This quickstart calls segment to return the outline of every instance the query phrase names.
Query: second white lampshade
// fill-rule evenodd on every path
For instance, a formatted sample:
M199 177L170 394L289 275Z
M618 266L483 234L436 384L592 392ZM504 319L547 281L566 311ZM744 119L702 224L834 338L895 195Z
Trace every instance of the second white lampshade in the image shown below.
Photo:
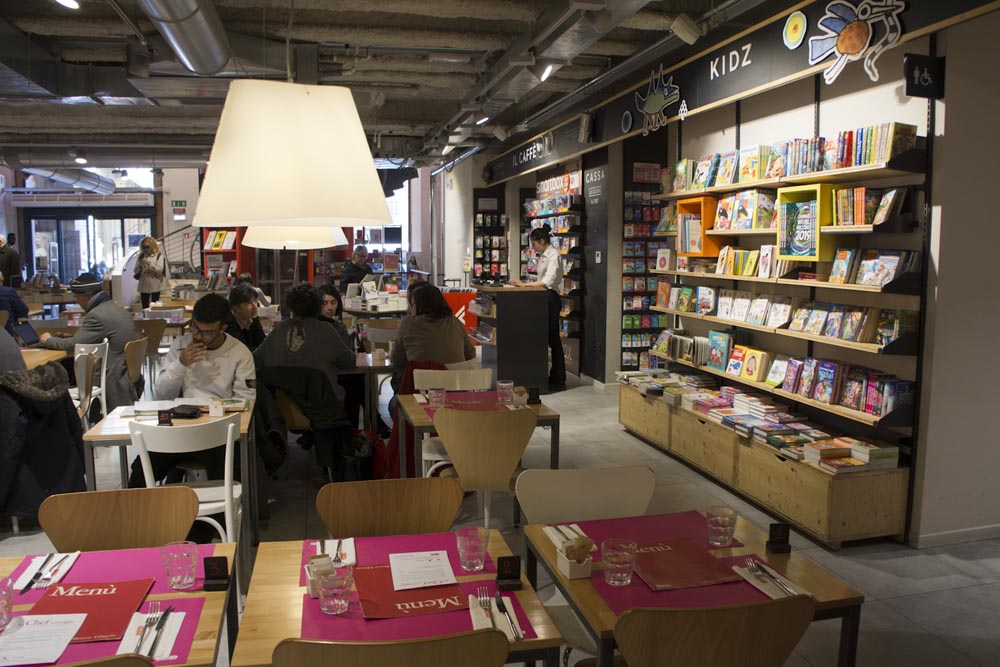
M342 228L338 227L295 227L291 226L271 227L256 225L247 228L242 243L243 245L262 249L278 249L299 250L328 248L347 245L348 240Z

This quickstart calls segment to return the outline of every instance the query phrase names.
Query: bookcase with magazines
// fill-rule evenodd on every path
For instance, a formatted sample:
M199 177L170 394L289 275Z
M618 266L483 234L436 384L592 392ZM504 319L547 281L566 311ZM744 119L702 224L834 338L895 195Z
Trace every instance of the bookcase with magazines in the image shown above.
M752 168L740 169L744 150L676 162L673 177L661 179L674 189L656 197L676 204L678 237L674 266L651 270L661 278L653 311L669 316L673 326L660 334L649 354L661 367L645 373L621 372L620 423L655 446L690 463L835 549L844 541L883 536L904 539L918 397L925 241L925 142L912 125L885 123L839 134L836 140L794 140L750 148Z

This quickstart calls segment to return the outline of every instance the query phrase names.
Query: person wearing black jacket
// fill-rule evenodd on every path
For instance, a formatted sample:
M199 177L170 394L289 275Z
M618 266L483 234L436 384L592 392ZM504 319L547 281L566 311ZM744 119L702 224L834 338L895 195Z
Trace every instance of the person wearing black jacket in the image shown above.
M0 461L0 514L34 519L43 500L52 494L86 491L83 460L82 426L77 411L68 393L68 373L59 363L50 363L28 370L14 370L0 371Z
M346 295L348 285L362 282L365 277L373 273L372 269L366 260L368 253L367 247L359 245L354 248L351 260L345 263L342 272L340 287L340 291Z
M266 336L258 316L258 295L256 290L252 285L240 284L232 288L228 297L230 312L224 326L225 333L240 341L252 352L263 342Z

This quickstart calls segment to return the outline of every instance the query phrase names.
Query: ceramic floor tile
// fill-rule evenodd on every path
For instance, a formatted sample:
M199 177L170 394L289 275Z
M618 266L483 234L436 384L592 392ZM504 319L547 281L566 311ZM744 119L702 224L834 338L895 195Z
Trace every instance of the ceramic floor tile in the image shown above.
M945 590L885 600L884 604L981 665L1000 665L1000 627L996 619L1000 618L1000 583Z
M898 613L881 602L866 602L862 608L857 667L974 667L976 663L948 644ZM840 629L840 620L813 622L796 648L796 653L802 656L814 667L834 667L837 663Z
M938 548L927 549L922 552L936 557L955 568L985 583L1000 583L1000 539L993 539Z

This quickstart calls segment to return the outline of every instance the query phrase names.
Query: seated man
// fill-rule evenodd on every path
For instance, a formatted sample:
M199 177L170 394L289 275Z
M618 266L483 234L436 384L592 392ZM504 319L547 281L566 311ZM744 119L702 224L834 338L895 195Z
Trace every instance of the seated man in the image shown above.
M26 369L26 365L20 349L15 341L9 333L4 329L0 329L0 372L5 371L18 371Z
M11 287L4 286L4 274L0 271L0 311L7 311L9 315L6 326L6 331L12 335L14 331L13 326L17 319L27 317L28 313L28 308L15 289Z
M137 338L134 317L103 291L101 281L92 273L84 273L70 283L70 288L79 306L85 310L79 329L72 337L63 338L51 336L48 332L40 333L40 341L46 348L69 351L71 357L75 344L99 344L106 338L109 342L105 383L108 412L120 406L133 404L137 398L136 389L129 380L124 352L125 344Z
M265 334L258 316L258 293L252 286L245 284L239 284L232 288L228 297L230 312L225 322L225 330L226 334L240 341L251 351L255 350L265 339Z
M189 333L174 339L155 384L157 398L163 400L175 399L182 395L189 398L227 398L254 399L256 374L252 355L245 345L223 332L223 323L230 313L228 300L217 294L208 294L197 301L194 307ZM150 458L155 477L159 480L167 476L177 462L195 460L205 466L209 479L221 479L224 472L224 447L191 455L151 454ZM133 463L129 487L146 486L138 457Z

